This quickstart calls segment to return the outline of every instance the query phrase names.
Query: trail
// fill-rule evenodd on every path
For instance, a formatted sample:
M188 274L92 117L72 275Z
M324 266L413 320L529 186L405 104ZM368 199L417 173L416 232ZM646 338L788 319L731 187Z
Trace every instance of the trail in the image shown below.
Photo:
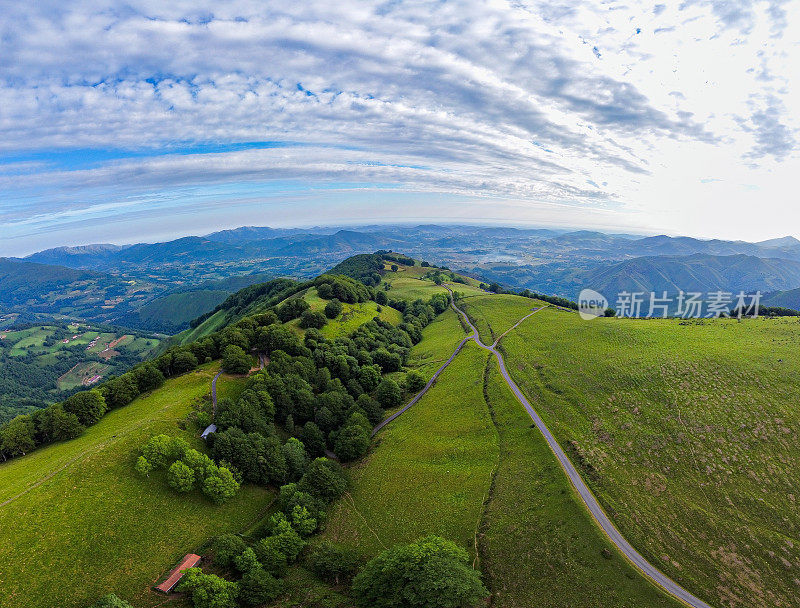
M220 370L214 377L212 381L212 388L211 393L213 412L214 419L216 415L217 403L217 381L220 376L224 370L220 369Z
M670 595L684 604L693 608L712 608L709 604L693 595L660 571L643 557L622 535L610 519L546 425L508 373L502 354L496 349L501 338L528 318L542 309L537 309L527 315L499 337L490 347L483 343L476 328L472 323L466 313L457 307L452 296L452 290L445 285L451 295L451 305L472 329L472 335L466 339L472 339L482 348L492 353L497 359L502 376L544 437L579 496L604 534L618 549L643 575Z

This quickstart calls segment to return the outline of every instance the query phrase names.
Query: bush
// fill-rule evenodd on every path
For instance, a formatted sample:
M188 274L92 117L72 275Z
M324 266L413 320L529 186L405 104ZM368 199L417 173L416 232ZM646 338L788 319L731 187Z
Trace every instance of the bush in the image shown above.
M236 480L230 470L224 467L220 467L217 471L205 479L202 488L204 494L217 504L221 504L234 496L239 489L240 485Z
M89 608L133 608L131 604L112 593L103 597Z
M195 480L195 475L193 470L182 461L176 461L169 467L167 475L168 483L173 489L179 492L189 492L194 488Z
M405 383L407 391L415 394L422 390L427 383L421 373L415 370L411 370L406 374Z
M245 605L252 606L259 606L267 603L277 598L281 591L282 585L280 581L263 568L257 568L247 572L242 578L240 582L240 591L239 598Z
M211 546L214 557L214 563L223 568L229 568L233 566L235 558L243 553L247 547L241 537L233 534L226 534L216 537L213 541Z
M323 541L314 550L308 558L308 568L325 582L334 585L344 585L349 584L361 564L357 553L328 541Z
M340 300L334 298L327 303L324 310L326 317L330 319L334 319L340 315L343 309L343 305Z
M139 456L135 465L135 469L138 474L143 477L147 477L153 468L150 462L143 456Z
M282 322L287 322L300 316L304 312L309 309L309 304L303 299L298 296L287 301L277 309L277 313L278 319Z
M298 490L329 502L339 497L346 491L347 485L346 479L339 464L326 458L316 458L310 465L297 486Z
M194 354L188 351L181 351L173 356L172 365L172 370L174 374L179 375L195 369L198 365L198 361Z
M400 406L402 402L402 393L397 383L393 380L389 378L385 378L379 385L376 391L376 397L381 406L386 409L391 409Z
M236 568L240 573L245 574L255 569L260 569L261 566L253 549L248 547L241 554L234 558L234 564Z
M230 345L224 348L222 359L222 366L228 373L243 375L247 374L250 370L252 361L250 357L241 347L234 345Z
M237 608L236 599L239 593L239 587L236 583L227 581L214 574L205 574L198 568L190 568L186 572L178 588L179 591L184 591L190 594L195 608Z
M319 312L318 312L308 310L302 313L300 322L299 324L301 328L307 329L311 328L320 329L327 323L327 319L325 315Z
M338 432L334 449L338 457L345 462L350 462L363 456L368 451L370 440L369 431L365 430L363 426L358 424L349 424Z
M468 553L451 542L435 536L429 536L408 545L399 545L382 552L368 563L354 579L352 588L359 608L399 608L409 606L435 606L439 608L466 608L478 605L489 593L481 582L479 572L470 567Z

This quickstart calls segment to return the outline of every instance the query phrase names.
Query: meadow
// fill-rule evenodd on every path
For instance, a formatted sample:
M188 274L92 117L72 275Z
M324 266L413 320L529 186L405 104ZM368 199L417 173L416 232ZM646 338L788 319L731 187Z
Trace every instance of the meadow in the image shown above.
M668 597L639 574L603 535L594 523L538 430L531 427L530 417L505 384L494 357L486 371L486 395L499 436L499 461L490 498L487 502L480 534L481 566L492 593L495 608L561 608L565 606L579 606L589 608L678 608L679 603Z
M491 345L497 338L512 327L522 318L536 308L547 305L542 302L521 296L489 294L483 293L473 296L465 296L458 303L459 307L466 312L478 330L482 343Z
M44 447L31 454L0 465L0 568L3 584L0 608L84 607L112 590L138 608L160 605L165 600L148 589L186 553L199 550L208 538L219 533L240 531L252 523L271 500L271 493L263 488L245 486L235 498L219 508L197 493L178 495L155 473L145 480L132 470L140 445L154 434L182 435L198 446L197 429L182 430L187 414L210 393L210 381L219 364L213 364L169 381L160 389L106 415L77 439Z
M477 530L492 471L497 460L497 436L483 398L483 373L487 354L470 342L444 372L431 390L413 407L378 434L372 452L361 461L347 468L352 490L336 504L322 537L348 546L370 558L385 548L430 534L436 534L451 539L474 556Z
M329 319L325 326L320 330L325 338L330 339L347 336L353 332L361 325L371 320L377 316L382 320L394 324L398 324L403 320L400 312L388 306L379 307L373 300L361 303L343 303L343 311L334 319ZM330 301L319 297L316 288L311 288L303 296L313 312L324 312L325 305ZM299 320L295 320L289 324L299 329Z
M800 518L796 517L800 467L797 439L800 431L800 362L796 354L800 325L796 319L708 320L697 321L604 319L582 322L576 314L547 309L507 336L503 343L509 371L554 432L623 533L656 566L709 603L733 608L755 606L794 607L800 575Z

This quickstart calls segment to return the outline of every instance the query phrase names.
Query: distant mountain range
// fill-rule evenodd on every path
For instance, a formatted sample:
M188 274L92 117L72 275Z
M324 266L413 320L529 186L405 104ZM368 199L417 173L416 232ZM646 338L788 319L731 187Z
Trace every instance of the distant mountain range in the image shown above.
M28 314L75 317L170 333L184 327L189 317L213 308L234 290L234 284L212 284L235 276L245 281L267 276L311 277L320 273L351 255L384 249L398 251L514 288L524 288L574 299L583 287L593 287L610 297L620 291L763 291L774 304L800 308L800 261L800 241L790 236L755 243L684 237L609 234L595 231L428 224L414 226L392 225L363 226L356 229L278 229L266 227L245 227L160 243L124 245L99 244L49 249L20 260L0 259L0 278L3 282L0 309Z

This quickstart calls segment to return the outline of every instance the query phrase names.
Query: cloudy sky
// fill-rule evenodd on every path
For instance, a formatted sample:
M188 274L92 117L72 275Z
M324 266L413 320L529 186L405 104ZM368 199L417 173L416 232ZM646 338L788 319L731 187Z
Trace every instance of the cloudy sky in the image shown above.
M150 241L247 224L280 226L415 221L489 221L510 224L557 225L754 240L800 233L800 153L800 1L688 0L658 3L574 0L454 1L355 0L249 1L15 2L0 0L0 254L21 254L59 244Z

